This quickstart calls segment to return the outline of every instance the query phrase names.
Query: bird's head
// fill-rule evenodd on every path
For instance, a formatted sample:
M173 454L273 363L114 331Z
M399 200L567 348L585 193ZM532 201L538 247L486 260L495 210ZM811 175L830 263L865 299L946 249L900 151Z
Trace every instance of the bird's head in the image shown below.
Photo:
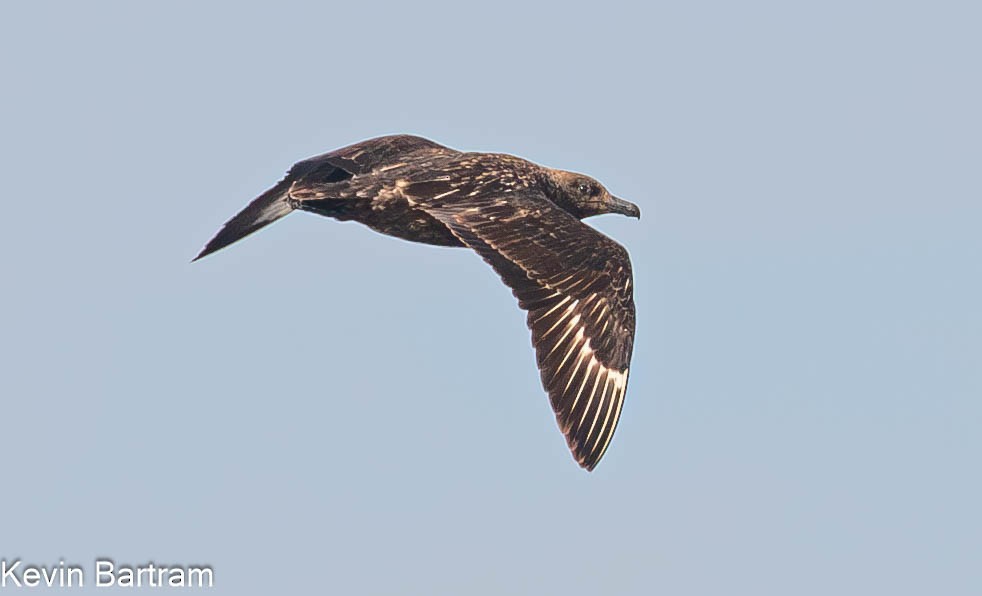
M604 186L594 179L585 175L561 170L548 170L547 174L550 199L558 205L580 219L596 215L610 213L617 213L640 219L640 210L638 206L632 203L611 195Z

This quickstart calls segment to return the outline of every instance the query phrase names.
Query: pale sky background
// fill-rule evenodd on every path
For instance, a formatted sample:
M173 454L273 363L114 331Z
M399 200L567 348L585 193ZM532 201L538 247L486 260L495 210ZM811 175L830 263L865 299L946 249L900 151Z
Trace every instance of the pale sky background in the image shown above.
M51 565L62 558L90 569L97 555L128 563L212 564L222 594L378 594L965 595L982 593L982 177L982 11L975 2L777 2L593 3L331 3L258 7L239 3L6 3L0 11L3 214L0 349L1 558ZM538 380L524 316L507 290L475 254L386 238L362 227L299 213L200 263L188 262L221 224L300 159L373 136L398 132L420 134L457 148L510 152L550 166L587 172L644 210L641 221L608 215L590 222L628 248L633 259L639 324L627 402L613 445L594 474L580 471L568 453Z

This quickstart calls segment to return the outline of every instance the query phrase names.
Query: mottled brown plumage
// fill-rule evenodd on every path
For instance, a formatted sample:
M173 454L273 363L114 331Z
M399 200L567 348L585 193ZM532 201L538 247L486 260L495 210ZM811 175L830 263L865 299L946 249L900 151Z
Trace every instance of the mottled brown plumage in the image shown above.
M476 251L495 269L526 311L542 379L567 442L579 464L591 471L606 451L620 415L627 383L635 326L631 264L624 248L579 220L602 212L641 216L637 206L612 196L597 181L579 174L545 168L511 155L460 152L419 137L399 135L369 140L296 163L284 179L227 222L194 260L224 247L297 209L344 220L356 220L379 232L417 242L446 246L466 246Z

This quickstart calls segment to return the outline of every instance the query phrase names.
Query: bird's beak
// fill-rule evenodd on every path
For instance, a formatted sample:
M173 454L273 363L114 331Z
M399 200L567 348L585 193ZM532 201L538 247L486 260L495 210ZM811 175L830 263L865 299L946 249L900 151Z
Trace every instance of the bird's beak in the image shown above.
M635 204L611 195L610 197L609 212L622 214L630 217L634 217L640 220L640 208Z

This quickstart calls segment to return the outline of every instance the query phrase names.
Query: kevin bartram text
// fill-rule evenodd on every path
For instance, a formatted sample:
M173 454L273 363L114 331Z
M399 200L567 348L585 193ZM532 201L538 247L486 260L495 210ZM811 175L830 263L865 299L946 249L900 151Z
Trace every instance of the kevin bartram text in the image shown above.
M158 587L171 588L209 588L214 586L214 571L211 565L162 565L149 562L139 565L118 563L111 558L97 558L88 572L79 564L67 564L62 560L56 564L46 565L24 563L19 559L0 559L0 588L18 588L51 587L67 588L93 586L97 587L148 588Z

